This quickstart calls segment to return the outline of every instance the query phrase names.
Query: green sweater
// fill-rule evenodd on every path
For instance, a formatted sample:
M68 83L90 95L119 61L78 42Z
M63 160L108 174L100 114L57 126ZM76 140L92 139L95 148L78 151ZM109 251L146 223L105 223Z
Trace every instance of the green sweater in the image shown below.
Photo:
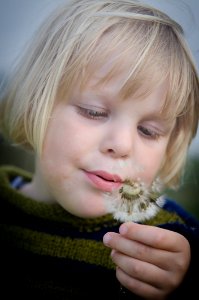
M12 188L10 183L12 179L19 175L25 178L26 181L31 179L31 174L15 167L0 167L0 211L1 271L3 275L2 288L6 290L4 299L11 299L9 294L13 294L22 299L81 299L96 299L109 296L114 299L140 299L130 293L121 291L121 287L115 276L115 266L110 257L110 249L103 245L102 240L105 233L109 231L113 231L118 232L120 223L113 219L111 215L92 219L85 219L74 216L68 213L57 204L50 204L38 202L24 196L16 190ZM181 233L192 240L194 235L197 239L199 235L195 233L199 228L197 224L188 214L182 213L176 204L169 200L165 200L165 205L157 215L146 224L164 227ZM189 288L189 284L185 283L179 291ZM193 235L193 227L196 229Z

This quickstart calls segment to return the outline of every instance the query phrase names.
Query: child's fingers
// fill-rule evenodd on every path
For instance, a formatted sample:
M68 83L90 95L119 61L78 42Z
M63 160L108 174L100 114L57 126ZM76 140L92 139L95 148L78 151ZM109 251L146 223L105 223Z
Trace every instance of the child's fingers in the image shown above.
M122 253L112 250L111 256L113 260L117 267L116 275L121 284L123 285L133 292L141 296L145 296L150 297L147 299L163 299L162 296L167 294L177 287L182 280L185 272L179 272L174 266L174 269L168 271L160 268L155 265L132 258L122 254ZM156 293L158 297L154 297ZM138 285L135 286L136 282Z
M187 240L181 235L177 233L167 230L150 226L140 225L133 223L127 223L120 226L121 234L113 232L109 232L105 234L103 240L105 245L122 253L130 257L146 262L153 264L165 270L174 269L186 269L189 264L190 258L190 246ZM163 244L161 248L161 243Z
M182 248L182 246L188 243L188 242L183 236L178 233L168 230L160 228L153 226L137 224L132 222L128 222L121 225L119 231L121 235L131 240L133 240L152 247L155 248L170 251L177 252L181 252Z
M116 250L116 251L124 254L135 259L153 264L163 269L167 269L169 268L168 263L172 258L174 253L163 250L153 248L149 246L136 241L130 240L124 237L119 234L111 232L108 232L104 237L103 241L106 246Z
M120 252L115 251L113 250L111 254L112 259L115 264L122 270L131 277L151 285L155 287L162 288L164 285L165 280L168 280L167 276L168 272L168 271L163 270L155 265L154 265L150 263L139 260L125 255Z
M144 299L152 299L150 300L159 299L163 299L165 295L165 291L164 289L160 289L154 286L147 283L131 277L121 269L117 267L116 272L116 276L121 285L128 289L128 290L141 297Z

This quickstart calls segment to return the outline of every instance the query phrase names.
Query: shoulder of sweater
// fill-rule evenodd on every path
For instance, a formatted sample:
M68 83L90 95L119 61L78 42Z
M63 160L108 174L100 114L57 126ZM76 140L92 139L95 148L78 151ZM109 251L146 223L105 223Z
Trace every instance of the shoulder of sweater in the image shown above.
M159 205L159 210L155 217L145 221L144 224L158 226L164 226L169 224L169 228L171 225L176 226L184 226L191 229L195 228L199 231L199 221L194 217L187 211L178 203L173 199L168 198L167 196L163 196Z
M17 176L21 176L25 178L28 181L32 179L33 174L30 172L19 167L11 165L4 165L0 166L0 182L4 182L7 183L9 179L11 179Z

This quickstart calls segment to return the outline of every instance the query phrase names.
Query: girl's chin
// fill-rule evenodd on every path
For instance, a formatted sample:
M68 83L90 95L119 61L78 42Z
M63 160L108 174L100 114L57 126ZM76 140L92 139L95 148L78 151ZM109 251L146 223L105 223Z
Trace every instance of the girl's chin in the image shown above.
M75 216L82 218L96 218L101 217L107 214L108 213L107 210L103 209L104 210L98 210L94 209L96 210L83 210L85 211L81 210L82 211L74 210L67 210L69 213Z
M75 216L82 218L95 218L103 216L108 214L104 199L101 195L96 197L96 195L92 193L92 196L91 194L87 194L87 196L83 197L79 197L79 195L75 195L69 199L64 199L60 197L60 201L58 201L63 208L69 213ZM73 199L78 199L80 200L75 203L74 203Z

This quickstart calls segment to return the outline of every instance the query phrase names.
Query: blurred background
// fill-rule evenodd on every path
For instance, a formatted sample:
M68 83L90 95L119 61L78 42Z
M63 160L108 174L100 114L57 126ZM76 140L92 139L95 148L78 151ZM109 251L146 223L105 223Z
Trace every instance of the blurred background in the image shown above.
M0 77L1 89L3 86L3 79L10 72L15 61L20 55L36 29L43 20L45 16L49 14L58 4L68 0L0 0ZM145 0L146 3L151 4L167 13L178 22L180 23L184 30L187 41L191 48L198 70L199 70L199 0ZM174 198L195 216L199 219L199 131L190 148L186 169L181 188L177 191L167 191L168 195ZM12 164L24 168L29 171L34 171L34 156L30 153L24 152L23 150L11 145L0 136L0 164Z

